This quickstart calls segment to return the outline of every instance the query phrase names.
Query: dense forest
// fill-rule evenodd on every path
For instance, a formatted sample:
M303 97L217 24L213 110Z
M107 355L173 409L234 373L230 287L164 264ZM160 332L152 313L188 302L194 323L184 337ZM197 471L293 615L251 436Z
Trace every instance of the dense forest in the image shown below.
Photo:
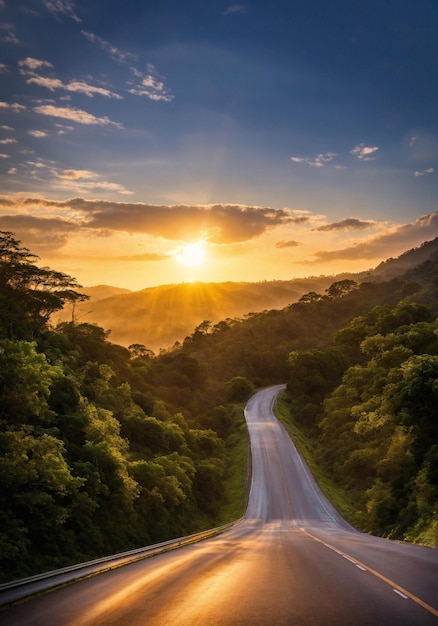
M86 299L73 277L37 265L38 259L8 232L0 232L0 576L5 580L190 533L225 521L233 451L245 435L241 405L257 387L288 381L288 403L292 417L305 430L321 466L356 504L353 524L380 535L432 544L437 533L438 457L436 407L438 403L438 267L433 257L388 282L356 282L350 279L335 281L320 294L312 290L288 307L215 322L203 321L180 343L155 355L146 341L125 347L109 342L109 332L98 325L74 321L52 325L53 315L67 304L73 307Z

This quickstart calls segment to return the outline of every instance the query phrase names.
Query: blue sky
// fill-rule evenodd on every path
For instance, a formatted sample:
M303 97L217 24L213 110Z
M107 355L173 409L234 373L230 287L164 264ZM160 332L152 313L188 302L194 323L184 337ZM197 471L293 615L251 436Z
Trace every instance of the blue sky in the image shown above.
M438 235L437 203L438 141L438 5L435 0L340 0L252 1L235 3L219 0L197 1L0 0L0 127L0 173L3 195L0 201L0 230L13 230L42 260L78 277L84 285L107 281L132 288L184 280L259 280L338 272L345 268L361 271ZM189 270L176 260L186 244L198 241L205 246L204 262Z

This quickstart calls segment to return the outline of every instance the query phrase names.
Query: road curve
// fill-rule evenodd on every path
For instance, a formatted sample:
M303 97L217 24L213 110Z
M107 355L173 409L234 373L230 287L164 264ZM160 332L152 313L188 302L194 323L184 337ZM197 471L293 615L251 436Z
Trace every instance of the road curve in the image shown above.
M273 415L272 407L281 385L257 392L248 403L245 412L250 435L252 458L252 478L248 506L244 519L229 531L217 537L117 569L52 592L1 612L0 625L27 626L220 626L244 625L295 626L425 626L438 623L438 550L380 539L358 532L343 520L321 492L285 430Z

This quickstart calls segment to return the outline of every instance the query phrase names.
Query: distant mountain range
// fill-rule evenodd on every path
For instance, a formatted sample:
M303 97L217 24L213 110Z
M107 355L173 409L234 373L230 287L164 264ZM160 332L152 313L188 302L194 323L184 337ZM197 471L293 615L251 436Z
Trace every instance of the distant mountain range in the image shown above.
M162 348L167 349L193 332L198 325L207 320L214 324L228 318L241 318L250 313L273 309L280 309L299 300L302 295L312 291L322 293L334 282L347 279L363 282L379 282L392 279L429 260L438 259L438 238L406 252L397 258L392 258L380 264L373 270L355 274L347 273L286 281L265 281L253 283L239 282L209 283L187 283L154 287L133 292L125 289L104 285L84 288L79 291L90 296L90 300L76 306L74 317L77 322L95 323L111 332L110 340L125 347L137 342L156 352ZM53 323L72 320L72 310L63 310L54 315Z

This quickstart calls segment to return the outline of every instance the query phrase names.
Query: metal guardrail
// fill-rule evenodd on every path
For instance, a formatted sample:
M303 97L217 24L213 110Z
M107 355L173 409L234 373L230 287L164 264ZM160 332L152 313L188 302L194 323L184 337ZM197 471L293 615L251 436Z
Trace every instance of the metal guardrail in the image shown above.
M230 529L242 520L234 522L202 532L143 547L66 567L6 583L0 584L0 607L16 603L28 597L41 594L51 589L65 585L113 569L172 550L216 536Z

